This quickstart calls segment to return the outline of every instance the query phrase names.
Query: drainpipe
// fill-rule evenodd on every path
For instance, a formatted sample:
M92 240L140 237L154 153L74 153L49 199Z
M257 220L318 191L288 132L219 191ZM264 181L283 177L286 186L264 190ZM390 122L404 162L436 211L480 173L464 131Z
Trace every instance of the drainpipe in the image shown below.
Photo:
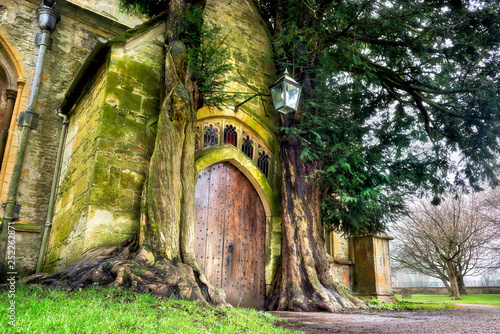
M54 213L56 191L60 168L61 158L66 132L67 126L69 122L67 115L65 115L59 112L58 116L62 118L62 125L60 138L56 161L55 169L53 177L51 190L48 211L43 234L39 256L36 268L36 273L39 273L42 269L43 261L45 254L46 247L52 224L53 213Z
M37 115L34 111L38 98L41 78L45 56L47 49L50 48L51 40L50 35L55 29L57 23L60 19L59 14L54 10L55 3L51 1L42 0L40 7L36 10L37 20L41 33L36 35L36 42L39 46L39 50L34 77L32 84L29 102L25 113L20 113L18 121L18 125L22 126L22 130L19 138L18 149L11 181L9 187L8 197L2 222L2 231L0 241L0 272L6 271L5 264L8 231L13 223L13 218L21 173L30 132L32 128L36 129L38 121Z

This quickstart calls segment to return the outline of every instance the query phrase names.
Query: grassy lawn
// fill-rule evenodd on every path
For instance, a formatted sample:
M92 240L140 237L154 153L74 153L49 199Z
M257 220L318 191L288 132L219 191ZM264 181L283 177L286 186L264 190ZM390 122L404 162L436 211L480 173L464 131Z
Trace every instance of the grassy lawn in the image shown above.
M292 332L276 326L277 318L267 313L249 309L216 308L191 302L157 298L150 295L142 295L116 290L85 290L70 293L38 287L21 287L17 288L15 299L15 327L9 325L8 310L10 299L6 291L0 291L0 333L58 333L155 333L255 333L292 333Z
M454 304L460 303L465 304L476 304L495 305L500 306L500 294L465 294L461 296L462 300L454 300L454 298L447 295L432 295L416 294L412 294L412 298L401 298L401 295L395 295L398 300L407 301L413 303L431 303Z

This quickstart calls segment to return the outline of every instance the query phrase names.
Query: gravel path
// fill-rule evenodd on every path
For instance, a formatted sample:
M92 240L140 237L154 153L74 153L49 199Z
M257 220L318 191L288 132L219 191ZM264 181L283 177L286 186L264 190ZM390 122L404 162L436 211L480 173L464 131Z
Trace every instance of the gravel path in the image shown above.
M483 305L469 305L461 304L452 309L428 310L398 311L358 310L346 310L336 313L307 313L285 312L271 312L282 318L290 320L284 327L305 332L309 334L342 333L366 333L375 334L382 333L386 334L393 333L469 333L493 333L500 334L500 307Z

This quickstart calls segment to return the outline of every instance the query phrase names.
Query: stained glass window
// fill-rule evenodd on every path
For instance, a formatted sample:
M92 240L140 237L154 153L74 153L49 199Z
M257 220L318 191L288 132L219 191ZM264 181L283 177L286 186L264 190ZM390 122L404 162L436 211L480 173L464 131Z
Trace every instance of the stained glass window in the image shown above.
M251 159L253 159L253 152L254 150L253 145L253 141L247 136L243 141L242 145L242 149L243 153L249 157Z
M232 125L227 125L224 131L224 144L231 144L235 146L237 146L237 133L235 127Z
M212 124L208 125L210 126L205 126L204 139L204 148L208 147L213 146L218 144L218 129L214 128Z
M259 169L263 172L266 177L268 177L269 158L269 156L263 152L259 152L258 164L257 162L257 164Z

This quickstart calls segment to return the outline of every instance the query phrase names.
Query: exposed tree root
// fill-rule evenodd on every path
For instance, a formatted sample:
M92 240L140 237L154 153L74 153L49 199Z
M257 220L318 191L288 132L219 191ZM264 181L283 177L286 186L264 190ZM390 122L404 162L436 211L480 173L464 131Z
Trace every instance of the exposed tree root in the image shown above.
M227 306L223 290L213 287L198 269L182 263L175 264L164 261L151 261L155 256L151 253L144 255L149 252L143 249L135 250L136 246L135 238L131 238L122 244L111 247L102 247L91 250L84 254L78 263L67 269L53 274L41 273L33 275L23 279L23 283L30 284L36 283L53 287L57 287L71 290L85 287L96 286L121 287L135 292L152 294L159 297L169 297L213 304L217 306Z
M317 277L309 280L290 280L283 276L280 267L276 279L271 286L268 296L268 300L267 309L272 310L302 312L317 312L321 311L334 312L344 308L351 308L358 307L364 304L363 301L349 294L340 286L333 282L330 275L322 277L324 282ZM315 281L315 284L310 283Z

